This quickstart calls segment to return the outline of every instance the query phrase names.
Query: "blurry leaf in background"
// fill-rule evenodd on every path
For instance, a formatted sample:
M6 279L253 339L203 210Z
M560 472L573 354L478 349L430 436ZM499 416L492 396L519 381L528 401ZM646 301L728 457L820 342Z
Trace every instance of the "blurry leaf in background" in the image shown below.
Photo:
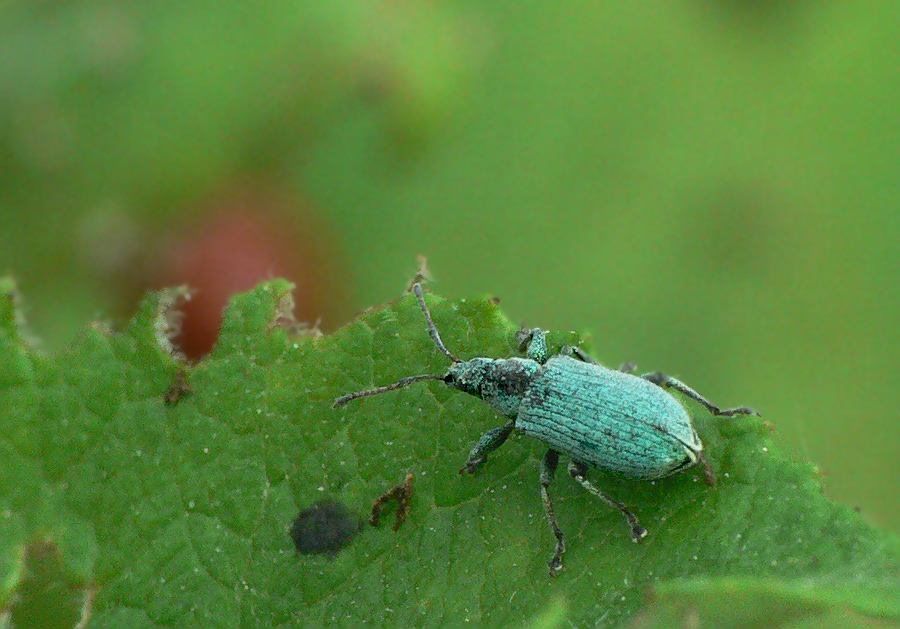
M208 219L209 204L230 205L226 197L247 182L262 182L265 194L284 194L315 147L355 107L371 112L378 128L368 149L380 158L406 160L426 145L457 105L472 59L454 11L441 5L404 2L301 2L280 0L255 6L198 0L128 4L83 0L65 3L7 2L0 11L0 268L15 275L30 291L30 319L54 347L104 307L105 314L118 299L122 286L109 278L128 274L161 237L181 239L178 233ZM296 213L300 220L286 230L306 230L310 208L292 199L282 204L280 221L286 226ZM325 308L310 315L311 320L334 313ZM308 271L294 279L302 292ZM346 255L337 242L328 255Z
M831 584L811 584L777 579L729 578L714 580L702 578L679 579L651 588L647 604L629 625L633 629L668 629L674 627L745 628L750 627L811 628L899 627L900 600L897 596L898 583L889 581L876 586L864 585L851 589Z

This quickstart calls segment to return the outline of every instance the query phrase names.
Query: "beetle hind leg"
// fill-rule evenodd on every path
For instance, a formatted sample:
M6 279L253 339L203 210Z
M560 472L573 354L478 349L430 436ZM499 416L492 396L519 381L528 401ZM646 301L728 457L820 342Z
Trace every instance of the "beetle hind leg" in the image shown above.
M651 372L640 376L642 378L651 382L666 390L673 389L698 402L710 411L715 416L752 415L760 416L760 413L754 409L746 407L741 407L730 409L721 409L717 406L713 404L703 396L685 384L674 378L666 375L660 372Z
M554 477L559 459L559 453L549 448L544 456L541 466L540 476L541 496L543 505L552 530L557 541L554 555L548 563L551 576L556 576L563 568L562 556L565 552L565 539L556 519L549 491L549 486Z
M587 363L598 365L601 364L589 355L580 347L572 345L567 345L561 349L560 353Z
M610 498L598 489L586 478L587 468L585 464L572 461L568 466L568 471L574 480L592 495L598 498L606 504L620 511L625 517L631 530L632 541L639 542L648 534L648 530L641 526L636 516L624 505Z
M590 364L599 365L601 364L594 359L586 352L581 347L570 345L562 348L561 353L563 354ZM620 365L618 371L629 374L633 373L637 368L637 363L630 361Z

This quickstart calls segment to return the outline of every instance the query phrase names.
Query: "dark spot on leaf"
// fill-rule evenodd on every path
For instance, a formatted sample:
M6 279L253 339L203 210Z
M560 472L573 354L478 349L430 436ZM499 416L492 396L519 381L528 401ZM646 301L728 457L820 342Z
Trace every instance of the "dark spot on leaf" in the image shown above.
M32 539L21 549L19 557L23 569L19 578L13 580L16 586L15 593L4 605L0 613L4 626L27 627L69 627L86 625L93 611L93 597L95 589L72 574L56 541L50 537Z
M290 535L298 552L302 554L334 554L348 545L361 527L361 520L359 516L351 512L342 503L327 499L317 502L301 511L291 524Z
M173 380L163 397L164 401L167 406L174 406L186 395L193 391L188 381L187 373L180 369L175 375Z

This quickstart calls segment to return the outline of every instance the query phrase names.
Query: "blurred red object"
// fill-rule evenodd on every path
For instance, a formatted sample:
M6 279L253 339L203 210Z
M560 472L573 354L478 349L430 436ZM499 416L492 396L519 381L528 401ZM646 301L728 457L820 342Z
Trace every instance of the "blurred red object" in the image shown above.
M171 236L172 244L161 252L161 284L169 286L187 284L193 291L192 297L182 308L184 315L181 332L173 341L189 358L196 359L208 353L218 337L222 311L232 295L249 290L268 278L283 277L294 283L295 316L297 321L313 323L320 319L328 320L340 303L335 260L328 250L331 239L322 228L313 228L311 220L277 210L279 201L260 193L242 193L212 207L204 213L196 224Z

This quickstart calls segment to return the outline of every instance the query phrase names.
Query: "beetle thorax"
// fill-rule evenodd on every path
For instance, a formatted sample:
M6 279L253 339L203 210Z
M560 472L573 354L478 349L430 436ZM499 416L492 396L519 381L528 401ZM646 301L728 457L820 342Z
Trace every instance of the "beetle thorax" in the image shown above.
M448 384L462 391L481 398L500 414L511 417L516 415L523 395L542 368L540 364L533 360L515 357L507 359L476 358L452 365L444 381Z

